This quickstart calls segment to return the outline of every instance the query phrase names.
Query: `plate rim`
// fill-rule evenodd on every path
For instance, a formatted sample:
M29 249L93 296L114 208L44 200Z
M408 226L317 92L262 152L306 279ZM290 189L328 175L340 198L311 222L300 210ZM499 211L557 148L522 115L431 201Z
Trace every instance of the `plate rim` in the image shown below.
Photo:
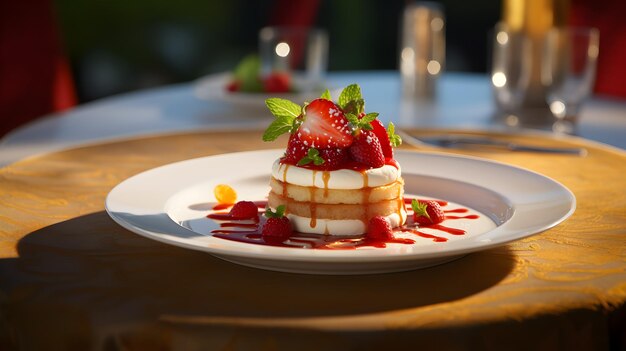
M270 253L253 251L237 251L208 246L201 246L166 238L160 234L136 226L117 216L111 202L111 198L129 181L148 176L152 173L160 172L164 169L180 167L185 163L200 162L222 157L238 157L270 153L278 155L284 151L283 149L263 149L265 150L248 151L220 154L178 161L149 169L134 175L122 181L108 192L105 202L105 209L109 216L119 225L132 232L153 240L184 248L206 252L217 256L240 257L262 260L337 263L380 262L390 262L439 258L463 255L505 245L543 232L555 227L567 219L575 212L577 204L575 194L561 183L550 177L529 169L499 161L474 156L432 151L421 151L397 150L396 155L407 157L418 155L468 160L512 169L539 177L552 183L567 195L570 205L568 211L563 215L538 229L519 231L512 237L502 240L494 240L487 243L452 250L417 252L389 255L363 256L358 255L334 254L320 256ZM307 250L299 248L292 248L272 247L272 249L281 249L289 252ZM171 220L167 213L163 213L173 223L181 229L190 233L196 233ZM499 225L494 229L478 235L483 236L497 230L508 221ZM168 232L167 237L177 237ZM496 191L496 193L508 199L508 197ZM308 252L315 252L315 250L308 250ZM341 249L336 253L343 253ZM478 185L472 183L467 184Z

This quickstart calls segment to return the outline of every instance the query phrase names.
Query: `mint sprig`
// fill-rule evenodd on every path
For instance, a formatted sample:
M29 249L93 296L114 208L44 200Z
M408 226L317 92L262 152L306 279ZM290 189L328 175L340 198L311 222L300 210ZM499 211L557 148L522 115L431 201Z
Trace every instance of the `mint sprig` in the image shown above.
M390 142L393 147L397 147L402 144L402 139L399 135L395 134L395 125L391 122L390 121L387 130L387 132Z
M318 150L314 148L310 148L307 153L307 155L300 160L298 161L297 165L300 166L308 164L312 162L313 162L314 165L320 165L324 163L326 161L321 157L319 156L319 152Z
M353 127L355 129L372 130L371 122L377 118L379 114L377 113L369 113L359 119L357 116L351 113L345 114L345 116Z
M357 84L351 84L344 88L339 96L338 103L342 110L346 113L352 113L358 115L364 111L364 100L362 96L360 86Z
M264 102L270 111L275 117L274 121L268 126L263 135L263 141L274 141L281 135L292 131L297 118L302 114L302 107L286 99L274 98L269 98Z
M276 209L276 211L274 212L270 209L272 208L267 207L265 213L265 217L270 218L280 218L284 216L285 210L285 205L279 205Z
M412 199L411 206L414 212L419 216L423 216L429 219L430 219L430 216L427 211L427 205L426 203L422 203L416 200L417 199Z

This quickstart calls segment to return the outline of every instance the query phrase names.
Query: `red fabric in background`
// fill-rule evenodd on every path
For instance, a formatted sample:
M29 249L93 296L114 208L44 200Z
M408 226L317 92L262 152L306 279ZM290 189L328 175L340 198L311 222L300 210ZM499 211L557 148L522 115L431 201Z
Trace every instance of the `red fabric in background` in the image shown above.
M600 40L595 93L600 94L626 98L626 0L604 0L600 1L582 0L571 0L570 24L578 26L589 26L598 28L600 32Z
M21 0L19 1L0 1L0 137L20 125L43 115L68 108L76 104L75 92L69 67L61 46L51 0Z
M318 14L320 2L319 0L301 0L297 1L291 0L278 0L274 2L273 7L272 15L268 24L271 26L282 26L305 27L311 27L314 23Z

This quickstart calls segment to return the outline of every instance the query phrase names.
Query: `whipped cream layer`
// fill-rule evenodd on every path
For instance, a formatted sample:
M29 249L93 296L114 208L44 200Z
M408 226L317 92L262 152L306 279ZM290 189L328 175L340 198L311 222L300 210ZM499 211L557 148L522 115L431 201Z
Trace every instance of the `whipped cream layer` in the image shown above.
M379 168L367 169L364 174L358 171L343 169L331 171L317 171L282 163L277 158L272 167L272 176L276 179L280 181L301 186L310 187L334 189L360 189L366 187L376 187L386 185L395 182L401 175L401 170L391 165L385 165Z
M311 227L311 218L299 216L291 214L287 214L287 216L290 220L295 231L303 233L324 234L335 236L347 236L364 234L367 229L365 223L359 219L336 220L317 218L315 220L315 227ZM395 213L385 216L390 222L393 228L403 225L405 223L407 216L407 212L403 208L399 214Z

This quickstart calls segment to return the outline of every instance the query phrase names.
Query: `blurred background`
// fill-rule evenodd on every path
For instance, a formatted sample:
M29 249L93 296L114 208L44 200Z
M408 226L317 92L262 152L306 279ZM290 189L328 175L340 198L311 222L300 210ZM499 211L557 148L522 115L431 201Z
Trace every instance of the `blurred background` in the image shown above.
M25 0L0 2L0 136L34 118L90 101L125 92L194 80L208 74L232 70L243 56L257 51L259 28L270 25L291 25L320 27L328 32L330 40L329 71L398 70L400 20L403 8L414 1L402 0L370 1L346 0L272 0L242 1L185 0L176 2L161 0L143 0L127 1ZM624 69L616 73L615 68L626 55L626 45L614 45L608 49L606 38L615 32L616 44L626 43L626 27L622 17L626 10L626 0L591 1L587 0L439 0L445 14L446 57L445 71L486 73L488 65L488 32L502 17L503 3L571 3L582 23L601 24L601 50L611 50L610 54L600 54L600 66L612 70L613 86L626 96L622 82ZM607 65L607 60L613 60L614 66ZM600 73L598 83L604 79Z
M122 92L160 85L188 81L207 74L229 70L245 55L257 51L258 30L266 25L287 24L310 25L327 29L330 40L329 70L333 71L350 70L393 70L398 68L398 37L402 10L407 0L371 1L348 0L336 1L325 0L303 1L204 1L190 0L179 2L159 0L81 2L73 0L58 0L54 3L62 36L75 80L79 102L84 102ZM500 0L485 0L473 1L449 0L442 1L447 19L447 69L451 71L482 72L486 71L487 31L500 19ZM310 8L311 14L298 14Z

